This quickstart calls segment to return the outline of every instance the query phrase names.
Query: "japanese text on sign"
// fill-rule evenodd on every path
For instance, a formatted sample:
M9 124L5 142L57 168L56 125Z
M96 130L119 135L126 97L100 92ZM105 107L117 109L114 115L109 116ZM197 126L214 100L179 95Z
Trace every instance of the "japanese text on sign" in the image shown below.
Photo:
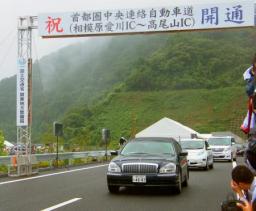
M17 118L17 126L27 126L28 122L28 97L27 99L28 93L28 88L27 71L28 69L26 60L23 58L18 58L18 64L17 83L17 112L16 110Z
M67 13L45 14L39 15L39 32L42 37L55 36L96 35L114 33L132 33L161 31L184 30L235 27L239 27L254 26L254 4L252 1L236 3L232 2L219 4L201 5L195 5L175 6L151 8L107 10L71 12Z

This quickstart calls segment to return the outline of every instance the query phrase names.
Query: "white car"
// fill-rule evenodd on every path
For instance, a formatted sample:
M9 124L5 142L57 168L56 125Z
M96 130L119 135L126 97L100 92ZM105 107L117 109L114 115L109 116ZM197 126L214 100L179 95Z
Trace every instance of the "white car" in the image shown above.
M188 152L187 161L188 159L188 166L191 168L203 168L206 170L208 170L208 168L213 168L213 155L212 151L207 143L208 142L202 139L182 139L180 142L181 146L183 150Z
M213 136L208 139L208 142L213 152L214 161L215 160L226 160L231 161L236 160L236 152L237 150L235 140L234 138L230 136L216 137Z

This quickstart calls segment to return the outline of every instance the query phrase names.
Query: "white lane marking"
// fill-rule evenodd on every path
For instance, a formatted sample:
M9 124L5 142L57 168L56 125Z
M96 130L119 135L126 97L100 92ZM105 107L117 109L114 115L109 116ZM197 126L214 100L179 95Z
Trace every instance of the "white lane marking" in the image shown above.
M232 164L232 165L234 169L237 165L236 161L233 161Z
M66 205L82 199L83 198L75 198L70 200L69 200L53 206L42 210L40 211L50 211Z
M8 184L13 183L21 182L23 181L32 180L40 178L52 176L64 174L69 173L80 171L86 170L90 169L103 167L108 165L109 164L105 164L103 165L88 167L77 169L61 172L60 172L49 174L37 176L26 178L14 180L11 181L1 182L0 185Z

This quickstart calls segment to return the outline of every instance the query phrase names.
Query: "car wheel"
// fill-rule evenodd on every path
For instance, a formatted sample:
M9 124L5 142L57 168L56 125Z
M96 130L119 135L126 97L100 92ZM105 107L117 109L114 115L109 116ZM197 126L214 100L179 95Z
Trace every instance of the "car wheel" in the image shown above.
M233 155L231 155L231 159L228 161L232 162L233 160Z
M233 161L236 161L237 160L236 157L233 157Z
M187 187L188 185L189 173L187 169L187 172L185 176L185 180L182 182L182 186Z
M208 164L208 160L207 158L206 165L204 168L204 170L206 170L207 171L209 167Z
M179 172L178 181L178 183L175 188L175 192L176 194L180 194L182 190L182 183L181 179L182 181L181 176L181 172Z
M119 186L116 186L108 185L108 189L110 193L118 193L119 189Z
M209 165L210 170L211 169L215 168L214 167L213 161L211 165Z

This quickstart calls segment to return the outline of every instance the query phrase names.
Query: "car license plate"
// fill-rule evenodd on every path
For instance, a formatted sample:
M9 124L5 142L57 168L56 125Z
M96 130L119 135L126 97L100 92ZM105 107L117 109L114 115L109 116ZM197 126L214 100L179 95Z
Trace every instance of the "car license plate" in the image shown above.
M144 175L133 175L132 177L132 181L135 183L146 183L146 176Z

